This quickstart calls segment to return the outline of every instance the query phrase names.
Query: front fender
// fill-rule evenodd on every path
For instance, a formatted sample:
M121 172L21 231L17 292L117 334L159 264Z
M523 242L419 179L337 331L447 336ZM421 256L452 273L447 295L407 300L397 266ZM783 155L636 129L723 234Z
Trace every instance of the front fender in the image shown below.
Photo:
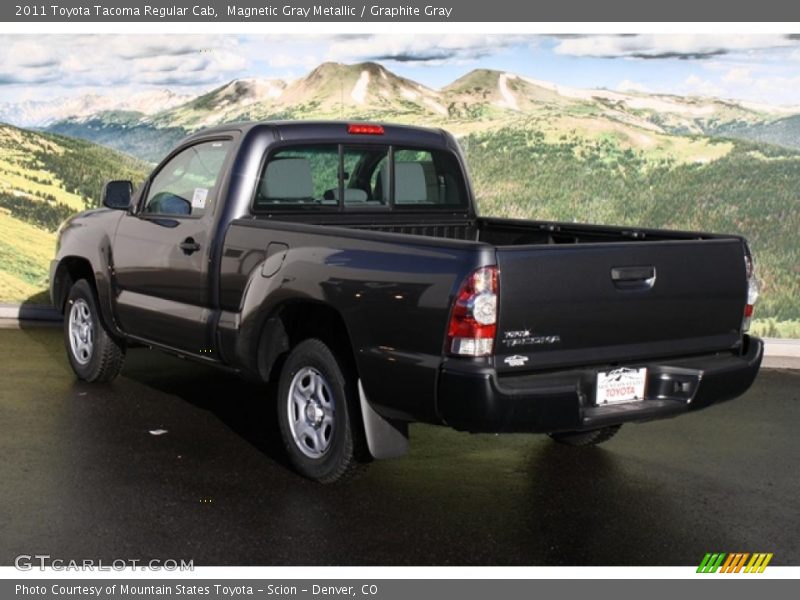
M61 226L57 242L56 255L51 268L51 297L55 298L58 294L56 277L65 269L72 274L75 265L80 261L88 264L94 283L103 320L108 327L119 335L123 334L114 318L113 299L113 261L112 242L115 230L124 212L118 210L102 209L95 209L72 216ZM66 297L67 290L61 297ZM60 311L63 306L56 306Z

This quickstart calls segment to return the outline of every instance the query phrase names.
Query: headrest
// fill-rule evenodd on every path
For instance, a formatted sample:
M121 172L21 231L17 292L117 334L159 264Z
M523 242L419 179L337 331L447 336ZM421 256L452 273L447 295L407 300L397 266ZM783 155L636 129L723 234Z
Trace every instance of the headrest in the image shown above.
M279 158L269 161L261 186L261 197L267 201L275 201L287 199L306 199L314 197L312 174L309 161L305 158Z
M344 188L344 198L345 204L366 202L368 197L367 192L361 189L355 188ZM338 200L338 190L333 190L333 198Z
M427 189L425 175L423 167L419 162L396 162L394 166L395 180L395 204L410 203L423 203L427 202ZM382 184L384 190L388 190L388 170L385 165L381 170Z

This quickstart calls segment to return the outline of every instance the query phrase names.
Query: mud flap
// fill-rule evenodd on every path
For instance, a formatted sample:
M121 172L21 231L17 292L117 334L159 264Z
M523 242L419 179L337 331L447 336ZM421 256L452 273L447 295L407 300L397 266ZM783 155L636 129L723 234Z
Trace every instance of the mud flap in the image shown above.
M370 454L376 459L386 459L400 457L407 453L409 444L408 429L408 423L386 419L377 413L370 404L365 395L360 379L358 385L359 396L367 443Z

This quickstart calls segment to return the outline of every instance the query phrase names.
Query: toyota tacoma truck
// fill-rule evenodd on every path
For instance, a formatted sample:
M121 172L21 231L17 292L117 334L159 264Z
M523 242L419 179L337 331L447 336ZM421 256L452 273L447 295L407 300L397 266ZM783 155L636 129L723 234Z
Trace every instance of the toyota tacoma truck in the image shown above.
M744 394L755 378L762 358L762 341L747 334L758 289L746 240L732 235L479 217L464 158L454 137L444 131L387 124L327 122L264 122L221 126L191 135L169 154L135 192L129 181L111 181L103 188L103 207L72 216L61 227L50 277L51 300L64 315L64 338L69 361L78 378L90 382L111 380L120 372L128 346L143 345L273 384L263 400L275 404L287 453L299 474L324 483L341 479L373 459L403 455L408 446L408 425L417 421L472 432L538 432L569 445L584 446L607 441L625 422L641 422L689 413Z

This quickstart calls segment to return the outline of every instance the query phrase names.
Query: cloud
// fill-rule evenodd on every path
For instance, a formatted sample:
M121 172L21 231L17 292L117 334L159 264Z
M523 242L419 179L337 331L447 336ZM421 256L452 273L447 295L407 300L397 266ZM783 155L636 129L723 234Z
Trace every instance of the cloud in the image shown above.
M321 62L316 55L302 52L298 53L287 53L282 52L278 53L270 53L267 59L267 63L272 67L278 69L283 69L299 67L310 70Z
M238 37L232 36L210 36L186 35L163 39L144 36L110 35L48 36L0 36L0 85L49 83L56 81L63 87L71 87L134 84L194 87L211 83L220 83L237 76L249 66L248 54L239 47Z
M751 84L755 91L761 95L765 99L772 98L788 90L794 90L800 87L800 74L793 76L780 76L762 77L755 80ZM796 104L800 101L796 100L793 102Z
M184 56L194 54L203 49L208 47L208 43L198 39L196 43L187 42L171 43L150 43L144 42L140 44L130 44L126 38L116 45L117 49L116 55L123 59L130 60L167 56Z
M60 76L58 72L49 69L43 70L42 69L30 70L23 72L16 72L7 68L7 65L3 65L0 69L0 85L7 85L22 84L35 85L51 83L58 80Z
M714 82L707 79L702 78L697 75L689 75L680 86L680 92L688 95L721 97L725 95L723 88Z
M429 53L401 53L382 55L375 55L367 57L369 60L384 61L394 61L403 63L441 61L452 58L453 54L449 52L441 52L433 51Z
M666 34L636 34L632 35L598 35L564 38L559 39L554 49L555 54L583 57L657 59L701 60L736 52L798 46L797 40L785 35L759 34L752 35Z
M748 84L753 82L752 69L743 67L732 67L722 76L722 80L729 83L742 84Z
M57 52L47 46L34 42L23 39L19 41L12 41L6 48L4 55L3 66L13 66L20 69L38 69L56 66L59 61Z
M619 82L616 87L616 90L623 92L633 92L652 93L652 89L645 85L645 84L634 81L628 80L627 79Z
M121 89L172 88L181 93L198 93L240 77L268 77L297 78L324 61L353 62L373 60L427 84L426 77L451 77L453 72L483 66L527 73L542 66L558 82L580 87L604 87L622 90L745 98L772 103L797 103L800 98L797 66L800 61L800 35L678 35L654 34L598 35L489 35L452 33L448 35L372 34L316 35L184 35L162 36L104 35L0 35L0 94L2 98L43 96L56 90L69 97L85 89L97 89L99 93L119 94ZM568 60L564 57L601 57L624 58L611 69L599 71L592 60ZM431 70L415 76L413 66L452 67L456 69Z
M437 64L446 61L458 62L478 59L508 50L513 47L536 45L540 38L528 35L480 35L453 34L449 35L389 35L373 36L344 40L335 40L329 47L325 60L346 61L377 60L424 64Z
M58 53L52 49L40 44L29 41L24 38L10 38L9 43L0 46L0 85L11 85L21 83L33 84L48 83L58 78Z
M696 52L663 52L659 53L637 52L630 54L629 57L633 58L657 60L669 59L690 60L702 60L724 55L728 53L729 50L719 49Z
M9 38L8 43L0 45L0 85L8 85L24 83L29 84L48 83L59 77L58 68L59 61L57 53L43 45L29 41L24 38Z

